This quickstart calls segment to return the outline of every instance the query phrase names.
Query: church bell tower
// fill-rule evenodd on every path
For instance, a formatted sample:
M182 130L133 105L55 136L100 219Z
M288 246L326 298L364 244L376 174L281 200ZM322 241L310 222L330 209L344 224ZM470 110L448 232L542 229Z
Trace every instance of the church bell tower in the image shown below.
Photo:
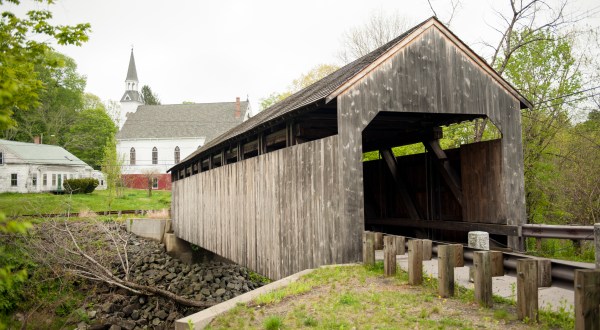
M121 108L119 122L119 130L123 127L129 113L134 113L137 109L138 106L144 104L143 99L139 91L139 84L133 51L132 47L130 58L127 74L125 82L125 91L120 101Z

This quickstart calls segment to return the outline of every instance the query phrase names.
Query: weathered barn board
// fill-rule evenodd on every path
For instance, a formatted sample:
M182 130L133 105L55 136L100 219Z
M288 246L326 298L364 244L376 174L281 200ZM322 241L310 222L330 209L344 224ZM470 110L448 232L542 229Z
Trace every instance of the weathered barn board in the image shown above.
M361 133L379 112L422 113L446 113L485 116L491 119L502 132L502 150L503 162L502 167L504 182L502 202L510 206L506 215L507 223L513 225L523 224L525 220L524 187L522 171L522 162L519 102L506 88L484 70L460 49L445 32L434 26L423 31L420 36L371 71L361 79L350 86L338 96L339 153L345 168L341 178L340 187L344 187L341 203L345 217L364 217L362 184L363 174L358 166L363 152ZM510 243L512 247L517 247L517 241L513 239ZM363 219L356 219L356 223L364 223Z
M460 149L460 154L462 173L462 184L465 201L463 205L463 220L470 222L507 224L504 200L500 198L504 195L504 188L502 178L502 154L501 149L502 145L500 140L494 140L483 142L463 145Z
M359 261L360 254L353 253L355 242L347 238L350 232L348 221L339 221L338 208L338 181L339 165L334 155L337 148L337 135L269 153L204 172L173 182L173 211L175 233L179 237L248 267L271 278L280 278L301 270L326 264Z

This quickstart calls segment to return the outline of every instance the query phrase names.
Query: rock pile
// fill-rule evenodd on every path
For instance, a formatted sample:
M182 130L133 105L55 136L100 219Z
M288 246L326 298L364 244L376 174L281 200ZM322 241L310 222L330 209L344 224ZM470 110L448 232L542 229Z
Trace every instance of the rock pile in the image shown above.
M132 237L129 250L129 260L132 265L129 278L139 284L159 287L181 296L195 300L219 303L259 287L264 284L252 279L249 270L236 264L219 261L208 261L192 264L186 264L166 254L163 245L153 241ZM180 306L161 297L151 296L135 295L123 289L117 290L102 286L97 289L93 305L84 311L91 321L79 323L79 329L163 329L171 328L175 320L198 311L200 309Z

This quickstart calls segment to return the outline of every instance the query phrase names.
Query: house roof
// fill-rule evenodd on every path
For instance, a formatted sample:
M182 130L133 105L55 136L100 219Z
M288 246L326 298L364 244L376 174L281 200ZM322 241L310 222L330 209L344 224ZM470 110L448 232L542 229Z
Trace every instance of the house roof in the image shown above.
M311 104L319 102L328 103L352 84L366 74L381 61L396 50L398 46L402 47L403 43L417 36L420 29L426 29L433 25L454 39L458 46L462 49L511 93L521 101L522 107L530 106L529 102L513 87L502 78L480 57L461 41L436 18L432 16L399 36L368 54L346 65L322 79L264 110L240 125L235 127L209 142L168 171L183 166L186 161L191 159L198 155L225 144L234 138L257 131L262 127L267 127L275 122L291 115Z
M38 144L4 140L0 140L0 148L7 150L25 162L31 164L56 165L67 165L88 166L87 164L60 146L52 145Z
M130 60L127 73L126 80L127 81L138 81L137 72L134 59L133 48L131 51Z
M224 132L241 123L244 117L244 111L248 110L249 101L241 101L240 106L242 112L239 118L235 118L236 108L236 102L204 103L168 105L147 105L139 106L136 112L129 114L122 128L117 135L117 139L171 138L196 137L205 137L207 142Z

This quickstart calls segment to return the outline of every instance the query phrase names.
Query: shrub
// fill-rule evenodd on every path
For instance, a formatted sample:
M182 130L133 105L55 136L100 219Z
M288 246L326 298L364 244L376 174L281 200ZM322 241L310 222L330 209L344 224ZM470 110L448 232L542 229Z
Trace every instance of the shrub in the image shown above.
M88 194L93 192L99 183L97 179L91 178L83 178L79 179L69 179L65 180L63 185L65 189L65 192L75 194Z

